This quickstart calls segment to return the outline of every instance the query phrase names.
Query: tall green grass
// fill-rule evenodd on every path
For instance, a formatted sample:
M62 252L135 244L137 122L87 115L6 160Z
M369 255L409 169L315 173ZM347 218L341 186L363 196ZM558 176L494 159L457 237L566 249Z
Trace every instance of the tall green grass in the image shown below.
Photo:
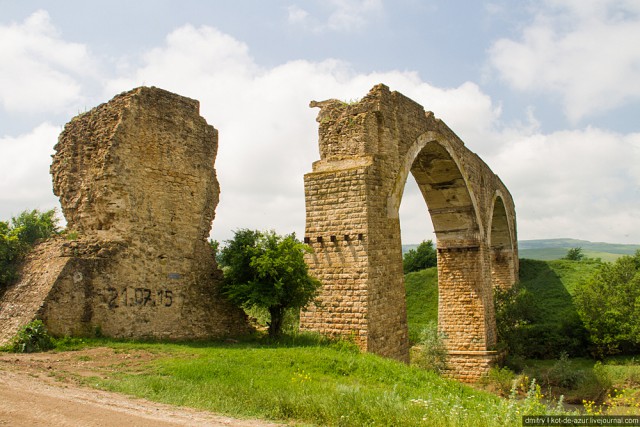
M106 378L93 377L88 380L93 386L161 402L212 411L242 418L260 418L299 423L305 425L354 426L498 426L519 425L521 415L527 411L542 413L548 410L543 406L531 406L527 409L515 400L506 400L453 381L442 378L433 373L370 354L360 354L349 345L299 340L295 343L266 344L258 341L233 344L112 344L121 350L150 349L162 356L149 363L141 374L139 365L129 371L126 366L121 366Z
M407 311L407 317L410 341L416 343L419 339L421 331L432 321L437 322L438 314L438 290L437 267L432 267L416 272L409 273L405 275L405 280Z

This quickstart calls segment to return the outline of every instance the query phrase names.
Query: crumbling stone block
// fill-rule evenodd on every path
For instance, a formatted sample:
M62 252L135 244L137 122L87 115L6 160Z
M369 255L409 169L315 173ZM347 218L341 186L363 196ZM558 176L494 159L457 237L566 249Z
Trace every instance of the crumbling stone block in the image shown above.
M116 96L110 101L72 119L60 135L51 167L54 193L58 195L72 240L57 239L36 250L25 267L22 281L8 291L3 300L13 299L12 305L20 307L20 295L32 294L30 308L24 316L42 318L51 332L58 335L87 335L97 332L112 337L184 339L201 339L240 334L249 331L243 311L230 305L219 293L222 276L207 240L219 196L219 187L214 167L218 144L218 132L200 116L198 102L157 88L142 87ZM54 260L55 274L40 274ZM0 318L9 316L8 311L2 308ZM33 301L40 301L34 313Z

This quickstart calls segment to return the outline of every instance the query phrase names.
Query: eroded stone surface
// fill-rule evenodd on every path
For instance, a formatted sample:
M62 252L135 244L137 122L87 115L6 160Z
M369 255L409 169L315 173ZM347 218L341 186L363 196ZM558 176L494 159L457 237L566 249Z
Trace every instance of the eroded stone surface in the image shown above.
M320 160L314 163L312 172L305 175L306 219L305 239L315 250L307 259L312 271L324 284L318 304L308 308L301 316L301 328L326 334L352 337L366 350L405 361L409 358L406 318L406 308L398 211L408 173L412 173L425 199L437 239L439 290L439 328L446 336L453 376L468 381L477 379L495 358L496 333L492 286L511 286L517 277L518 266L515 210L512 198L502 182L479 157L467 149L459 138L441 121L417 103L383 85L377 85L359 103L349 104L335 100L310 103L318 108Z
M217 131L200 116L198 102L160 89L143 87L116 96L110 101L72 119L65 127L59 139L51 168L55 194L59 196L68 228L79 236L74 240L49 242L29 259L21 282L12 288L4 299L15 298L37 285L40 290L36 299L43 301L37 312L53 334L85 335L97 332L113 337L149 337L175 339L197 339L239 334L248 330L244 314L226 302L218 293L221 275L207 241L219 195L219 188L214 167L217 148ZM39 272L55 259L56 275L46 278Z

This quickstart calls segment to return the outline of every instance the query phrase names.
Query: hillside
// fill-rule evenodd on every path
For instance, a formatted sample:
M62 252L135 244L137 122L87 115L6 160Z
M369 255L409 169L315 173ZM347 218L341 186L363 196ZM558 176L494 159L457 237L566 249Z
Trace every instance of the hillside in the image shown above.
M409 333L409 337L412 342L417 342L420 332L431 321L437 321L438 301L437 274L437 268L433 267L405 275L405 283L407 299L407 313Z
M572 296L577 284L587 279L595 270L600 265L600 261L592 260L581 261L555 260L546 261L540 260L520 259L520 282L527 291L527 310L530 322L527 326L524 345L534 346L530 351L541 358L557 357L562 350L576 354L583 351L584 329L574 307ZM437 321L438 292L437 287L437 271L435 267L417 272L410 273L405 276L409 333L410 339L414 342L418 339L420 331L432 320Z
M583 252L587 258L599 258L604 261L611 262L623 255L633 255L638 250L640 250L640 245L632 244L616 244L567 238L551 239L522 240L518 242L519 248L519 258L533 259L538 260L551 260L560 259L564 257L569 249L578 247L582 248ZM402 246L403 254L412 249L417 248L418 244L407 244Z
M559 259L565 256L567 252L570 248L580 247L585 255L590 258L600 258L604 261L613 261L623 255L632 255L638 250L640 250L640 245L628 244L615 244L600 242L592 242L584 240L564 238L552 239L525 240L519 241L519 257L529 259L548 260Z

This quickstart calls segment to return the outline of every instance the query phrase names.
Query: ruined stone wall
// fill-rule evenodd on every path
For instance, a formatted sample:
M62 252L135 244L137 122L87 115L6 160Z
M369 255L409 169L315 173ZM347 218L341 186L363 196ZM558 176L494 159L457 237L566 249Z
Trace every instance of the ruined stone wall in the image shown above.
M517 251L515 236L515 210L507 189L478 156L468 150L461 141L446 125L413 101L383 85L377 85L358 103L349 105L333 99L310 105L322 108L318 114L320 158L305 177L307 216L305 238L315 251L308 259L311 270L324 284L319 305L302 313L301 328L328 334L355 335L363 349L400 360L408 361L406 308L398 211L407 176L413 174L425 199L437 236L439 283L439 328L447 337L447 348L454 357L451 375L464 379L476 378L496 357L492 350L496 343L493 286L510 286L517 276ZM361 234L363 239L356 242L340 239L342 235ZM474 373L464 374L465 367L473 366ZM500 203L494 203L498 194Z
M313 274L324 283L326 291L320 296L320 304L311 305L308 310L301 313L303 329L320 330L329 336L350 335L359 343L366 345L368 333L367 328L367 314L368 302L366 288L359 286L367 280L369 273L366 257L366 212L360 208L365 199L364 185L366 166L356 167L350 169L318 172L312 179L305 179L305 191L307 195L309 228L307 234L306 242L317 250L307 256L307 262L318 267Z
M222 276L207 241L219 195L219 188L214 167L218 144L217 131L200 116L198 102L160 89L143 87L119 95L110 101L72 119L61 133L51 167L55 195L59 196L69 231L78 236L69 241L59 240L42 256L60 260L61 272L49 281L39 313L53 334L91 334L97 330L104 335L118 337L149 337L173 339L199 339L238 334L249 331L244 314L224 300L219 293ZM38 270L38 260L33 260L33 269Z

